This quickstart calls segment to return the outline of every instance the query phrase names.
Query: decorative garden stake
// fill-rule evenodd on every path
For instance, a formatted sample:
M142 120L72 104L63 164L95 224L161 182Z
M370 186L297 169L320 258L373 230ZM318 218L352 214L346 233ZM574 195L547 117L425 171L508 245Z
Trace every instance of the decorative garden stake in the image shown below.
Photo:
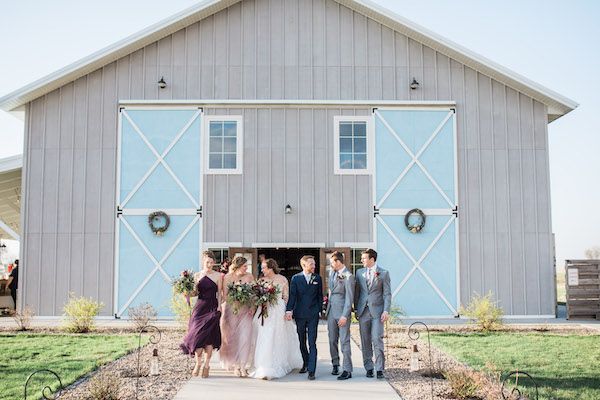
M511 372L505 376L502 380L502 384L501 391L503 400L523 400L527 399L532 400L538 400L538 387L537 383L532 376L525 372L520 371L516 370ZM519 378L521 374L524 377L529 379L533 384L535 388L535 396L533 399L529 393L526 397L519 388ZM515 381L507 396L505 392L505 385L512 385L511 380L514 376Z
M434 373L433 362L431 351L430 336L430 332L428 326L422 322L419 321L412 323L409 327L407 332L408 336L411 340L415 341L419 340L420 336L420 332L414 327L417 325L422 325L427 332L429 358L430 371L429 372L430 376L431 390L431 396L432 400L434 399L434 388L433 377Z
M44 386L41 392L42 399L48 400L52 400L57 398L60 394L64 387L63 386L61 379L58 374L51 370L47 369L43 369L41 370L37 370L30 374L25 383L24 390L24 400L27 400L27 392L28 386L33 376L39 373L48 373L53 375L57 379L59 383L59 387L57 393L55 393L50 386Z
M141 376L140 361L141 347L141 339L144 332L154 331L149 338L149 342L154 345L158 344L160 342L162 334L159 328L155 326L151 325L147 325L141 329L140 328L138 343L137 371L136 378L136 399L138 399L139 387L139 380ZM150 375L153 375L152 360L155 359L154 354L156 354L156 367L158 371L158 357L157 348L155 347L153 351L153 355L151 359L150 370Z

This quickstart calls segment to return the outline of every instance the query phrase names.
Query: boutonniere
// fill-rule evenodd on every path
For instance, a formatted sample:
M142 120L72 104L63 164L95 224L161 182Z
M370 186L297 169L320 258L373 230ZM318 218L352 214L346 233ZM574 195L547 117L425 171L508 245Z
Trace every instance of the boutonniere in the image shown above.
M338 279L340 280L344 280L346 278L345 275L341 274L343 275L338 275Z
M380 276L380 272L378 271L376 271L375 274L375 278L378 278Z

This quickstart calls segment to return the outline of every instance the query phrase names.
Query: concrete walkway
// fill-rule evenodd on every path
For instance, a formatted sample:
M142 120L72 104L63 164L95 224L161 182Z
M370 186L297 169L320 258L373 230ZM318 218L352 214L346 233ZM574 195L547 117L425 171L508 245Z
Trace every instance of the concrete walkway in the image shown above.
M360 351L357 345L352 341L352 350L354 371L352 379L344 381L337 381L335 376L331 376L331 363L329 353L326 325L320 324L317 338L318 356L317 368L315 381L308 381L307 374L301 374L294 372L283 378L269 381L246 378L238 378L220 368L218 356L211 360L211 376L207 379L192 377L177 394L175 400L223 399L232 400L246 400L279 398L287 400L325 399L330 400L366 400L397 400L401 399L391 386L384 380L378 380L374 378L366 378Z

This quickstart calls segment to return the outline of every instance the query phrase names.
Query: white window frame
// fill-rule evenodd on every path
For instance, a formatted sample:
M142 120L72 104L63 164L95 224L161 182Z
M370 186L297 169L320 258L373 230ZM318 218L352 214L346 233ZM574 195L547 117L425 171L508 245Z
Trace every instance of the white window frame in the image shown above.
M204 174L223 175L242 174L243 170L243 116L239 115L205 115L204 117L203 130L204 128L203 136ZM217 121L236 122L237 129L236 134L236 169L228 168L210 168L210 122Z
M372 175L374 170L374 124L372 115L366 116L334 116L334 174L339 175ZM340 122L366 122L366 140L367 168L363 169L344 169L340 168L340 150L339 146L340 134Z

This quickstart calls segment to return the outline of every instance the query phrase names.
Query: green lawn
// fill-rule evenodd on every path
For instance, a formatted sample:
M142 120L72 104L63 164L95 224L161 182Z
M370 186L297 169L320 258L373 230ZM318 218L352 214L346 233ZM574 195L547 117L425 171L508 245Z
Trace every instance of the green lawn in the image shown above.
M510 333L476 334L459 334L443 333L432 335L432 343L439 348L455 356L458 360L478 369L484 368L487 362L491 362L501 371L519 370L527 372L535 378L540 388L540 399L562 399L595 400L600 399L600 335L590 336Z
M83 375L94 370L99 366L116 359L126 354L137 347L137 336L133 335L53 335L31 334L0 334L0 379L1 385L0 400L14 400L23 398L23 390L24 384L29 374L38 369L49 369L54 371L61 377L63 384L67 386ZM34 391L28 389L28 399L39 399L42 386L37 386ZM53 378L48 375L43 375L44 385L53 382ZM53 384L53 389L59 384Z

